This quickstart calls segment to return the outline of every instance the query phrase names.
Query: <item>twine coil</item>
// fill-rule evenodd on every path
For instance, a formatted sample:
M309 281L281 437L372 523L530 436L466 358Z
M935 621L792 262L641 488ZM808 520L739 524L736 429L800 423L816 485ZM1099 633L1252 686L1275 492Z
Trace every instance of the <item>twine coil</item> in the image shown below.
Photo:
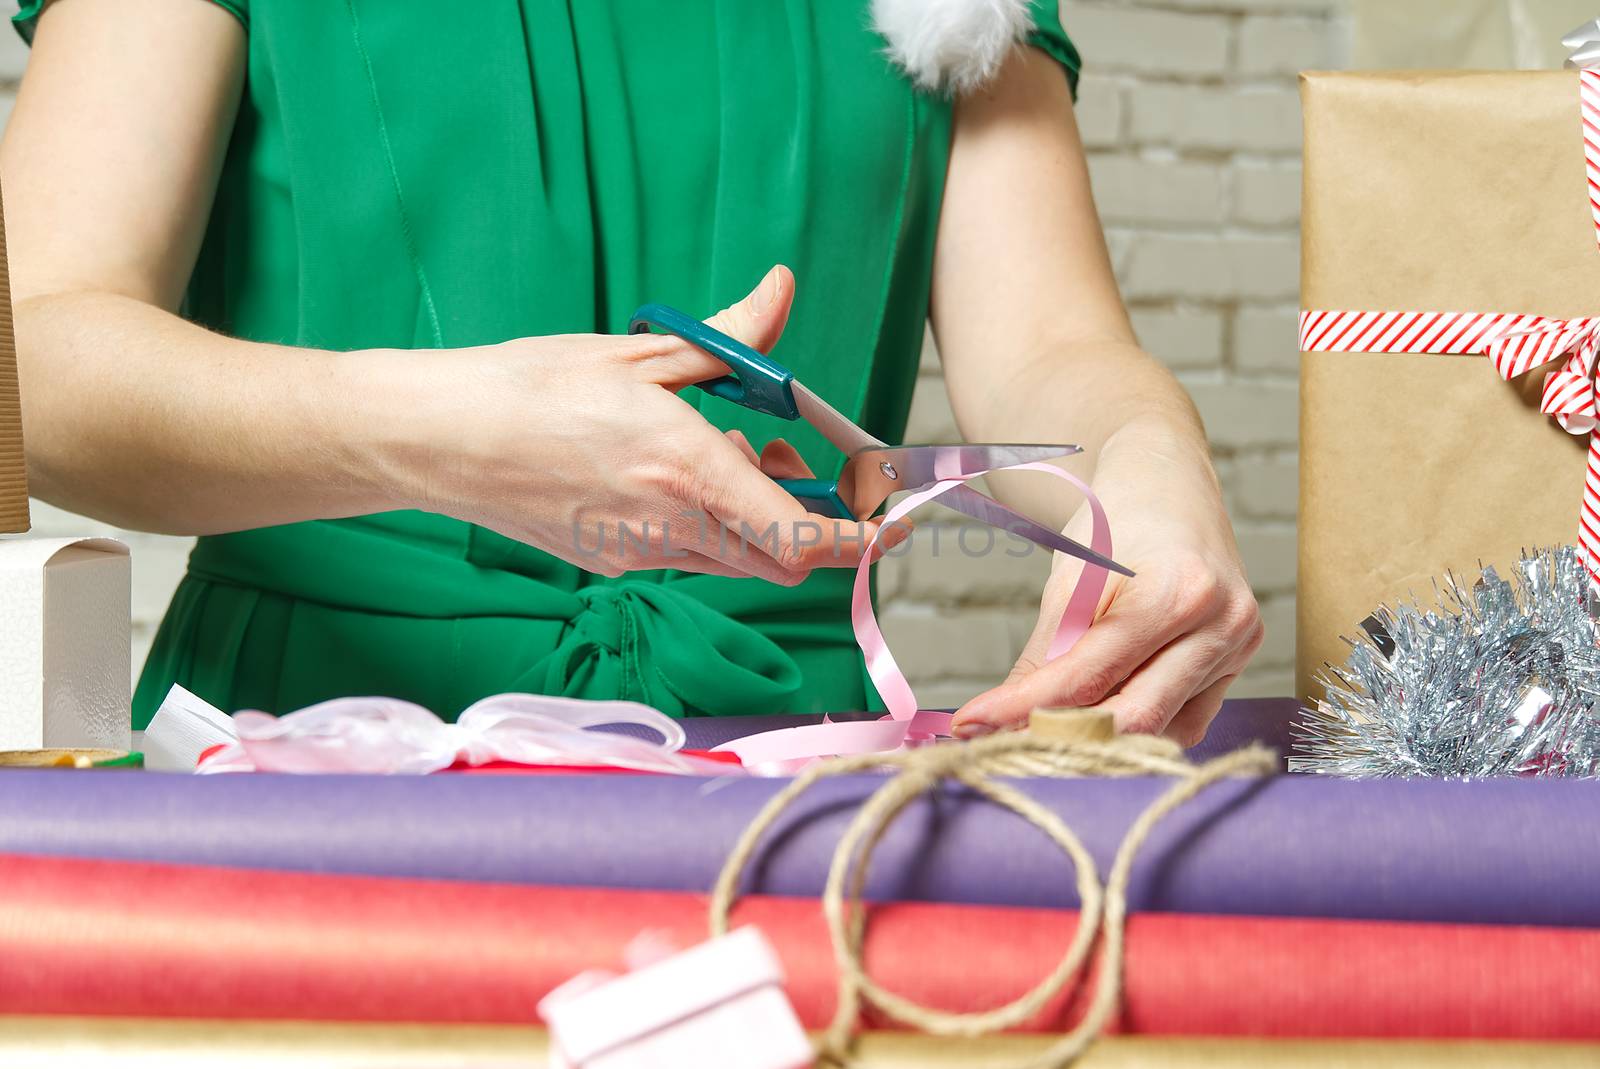
M862 805L841 837L831 862L821 901L839 971L836 1012L818 1047L822 1064L852 1067L851 1038L864 1002L895 1020L929 1034L976 1037L1015 1027L1037 1015L1081 971L1099 934L1102 940L1100 973L1089 1007L1079 1024L1040 1054L1017 1064L1016 1069L1062 1069L1083 1054L1109 1023L1120 1002L1127 887L1133 862L1155 823L1218 780L1238 776L1266 776L1277 770L1276 754L1255 744L1195 766L1170 739L1130 735L1104 741L1055 739L1011 731L960 744L942 744L883 754L851 755L813 764L769 800L738 839L716 882L710 906L712 935L724 935L741 879L763 836L792 802L821 779L887 768L895 772ZM924 1006L881 986L866 973L862 958L866 922L861 900L871 854L899 812L946 779L954 780L1024 818L1057 844L1074 862L1080 909L1076 931L1061 961L1041 982L1017 999L988 1011L958 1013ZM993 778L1025 776L1133 776L1162 775L1177 779L1136 818L1121 842L1104 886L1092 858L1072 829L1057 815L1014 786Z

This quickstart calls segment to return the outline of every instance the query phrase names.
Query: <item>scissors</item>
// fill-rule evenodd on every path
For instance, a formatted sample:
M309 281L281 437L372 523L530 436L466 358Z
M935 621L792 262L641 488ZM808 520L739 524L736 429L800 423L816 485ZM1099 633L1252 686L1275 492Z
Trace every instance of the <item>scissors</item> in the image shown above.
M643 333L655 328L674 335L716 357L729 367L730 374L696 384L700 389L741 406L787 420L804 420L848 457L838 479L776 479L778 485L816 514L853 520L872 516L893 492L922 490L941 480L974 476L989 470L1081 453L1077 445L982 444L889 446L857 426L797 380L792 372L757 350L674 308L648 303L637 310L630 320L629 333ZM1058 551L1129 577L1135 573L1109 558L963 485L946 493L940 500L957 511L1051 550Z

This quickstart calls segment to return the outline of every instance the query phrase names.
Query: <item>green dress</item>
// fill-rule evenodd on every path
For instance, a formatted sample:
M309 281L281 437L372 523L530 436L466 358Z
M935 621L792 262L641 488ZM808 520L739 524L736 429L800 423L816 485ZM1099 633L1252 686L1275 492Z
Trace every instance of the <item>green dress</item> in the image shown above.
M950 101L913 90L870 27L868 0L316 0L220 0L248 31L246 88L184 314L216 330L248 339L327 349L459 347L570 332L624 333L634 307L655 300L704 315L744 295L773 262L794 268L800 295L776 355L838 409L886 441L902 435L918 365L950 133ZM142 728L173 681L224 707L284 712L335 696L374 694L408 698L450 718L482 695L510 691L638 700L671 714L728 715L862 708L875 704L848 621L850 571L822 570L797 587L663 571L604 579L489 531L443 516L407 511L201 537L156 640L135 696L134 726ZM819 473L836 474L842 457L815 433L688 390L706 419L760 443L784 434ZM1075 77L1078 61L1050 0L1036 0L1034 39ZM17 18L26 36L41 2L32 0Z

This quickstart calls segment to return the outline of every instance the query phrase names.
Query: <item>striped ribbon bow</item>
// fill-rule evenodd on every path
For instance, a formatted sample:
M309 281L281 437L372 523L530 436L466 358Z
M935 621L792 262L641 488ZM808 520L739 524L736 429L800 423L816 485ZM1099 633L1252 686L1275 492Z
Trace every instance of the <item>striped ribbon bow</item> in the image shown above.
M1362 352L1485 355L1504 380L1565 357L1565 362L1546 376L1539 408L1572 434L1589 436L1588 463L1579 521L1578 541L1592 588L1600 594L1600 435L1594 434L1597 422L1595 387L1596 359L1600 346L1600 317L1556 319L1532 315L1456 312L1301 311L1299 345L1303 352ZM1600 242L1600 70L1580 70L1580 110L1590 205Z

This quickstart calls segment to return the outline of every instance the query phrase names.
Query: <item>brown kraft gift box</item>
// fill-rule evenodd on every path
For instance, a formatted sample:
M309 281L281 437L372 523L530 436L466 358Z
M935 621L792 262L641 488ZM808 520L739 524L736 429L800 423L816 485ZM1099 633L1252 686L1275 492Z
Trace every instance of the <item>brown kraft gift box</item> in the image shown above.
M1303 205L1302 308L1320 310L1519 313L1568 318L1600 314L1600 254L1587 189L1576 71L1305 74L1301 83L1305 133ZM1321 692L1312 682L1325 664L1342 665L1362 619L1380 605L1415 598L1431 604L1435 580L1448 570L1471 577L1481 562L1506 573L1524 547L1576 543L1587 443L1538 410L1540 386L1558 360L1507 384L1483 355L1302 352L1297 651L1297 693L1303 700Z
M14 533L29 530L28 494L25 472L18 377L2 212L0 212L0 533Z

